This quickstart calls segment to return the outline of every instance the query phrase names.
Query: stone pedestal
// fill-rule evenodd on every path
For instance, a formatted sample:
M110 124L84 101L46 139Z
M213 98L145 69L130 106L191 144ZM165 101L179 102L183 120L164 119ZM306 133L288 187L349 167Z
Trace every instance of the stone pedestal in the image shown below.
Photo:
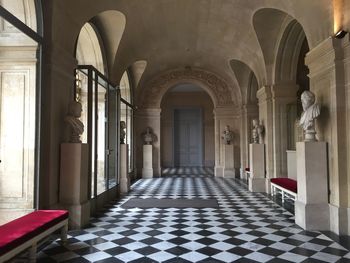
M59 195L60 199L60 206L68 210L69 212L69 223L71 228L75 229L83 227L89 223L90 215L90 204L88 200L88 144L72 143L63 143L61 146L60 178L60 191Z
M235 148L234 145L230 144L225 144L224 147L224 167L223 176L226 177L233 177L233 179L236 175L235 158L235 151L234 153Z
M250 176L248 182L248 187L249 191L254 192L265 192L266 188L265 171L265 149L264 144L250 144L250 154L249 152L250 158Z
M152 145L143 145L143 159L142 178L144 179L153 178L152 155L153 154L152 149Z
M327 163L327 146L325 142L298 142L296 151L297 161L297 178L298 192L297 199L295 203L295 223L307 230L329 230L329 207L328 202Z
M130 188L130 179L128 173L128 145L126 144L121 144L120 147L120 192L121 194L125 194L129 192Z

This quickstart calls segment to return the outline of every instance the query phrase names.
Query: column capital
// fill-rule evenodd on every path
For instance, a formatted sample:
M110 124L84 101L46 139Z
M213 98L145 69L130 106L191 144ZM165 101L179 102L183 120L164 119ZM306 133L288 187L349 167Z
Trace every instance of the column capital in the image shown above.
M241 113L241 109L239 107L233 106L229 106L225 107L220 107L214 108L213 112L216 119L218 117L228 118L232 118L239 117Z
M325 40L308 52L305 58L305 64L309 67L310 71L309 76L311 78L315 76L320 75L331 70L335 65L335 61L343 59L344 55L342 49L346 44L349 44L349 34L343 39L339 39L330 37Z
M296 98L297 96L297 92L299 88L299 86L293 83L281 83L271 86L271 88L272 98Z
M273 98L272 97L271 86L264 86L260 87L257 91L257 97L259 102Z
M135 111L135 117L146 118L154 117L158 117L159 118L161 114L161 109L159 108L140 108Z

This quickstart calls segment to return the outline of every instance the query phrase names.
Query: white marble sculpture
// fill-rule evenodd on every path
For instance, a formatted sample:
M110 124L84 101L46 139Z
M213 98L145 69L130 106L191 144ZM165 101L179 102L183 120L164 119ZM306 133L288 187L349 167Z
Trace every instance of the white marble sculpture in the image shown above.
M156 135L153 133L151 128L149 127L147 127L145 132L143 132L141 136L145 145L150 145L154 142L156 141Z
M233 139L233 133L230 129L230 126L228 125L226 125L224 132L223 130L223 134L222 138L225 145L226 144L228 145L232 143Z
M125 132L126 126L126 125L125 121L120 121L120 144L125 144L126 130Z
M253 119L252 124L253 124L252 135L252 139L253 143L263 143L263 139L264 131L265 131L264 127L261 122L259 123L260 122L256 119Z
M312 92L308 91L304 91L301 95L301 103L302 101L303 112L301 116L299 124L302 126L305 134L305 141L316 141L315 120L320 114L320 105L315 102L315 96Z
M75 101L73 101L69 104L68 113L64 120L65 122L66 137L66 141L72 143L81 143L80 137L81 135L84 131L84 125L80 120L81 115L82 111L82 106L79 102Z

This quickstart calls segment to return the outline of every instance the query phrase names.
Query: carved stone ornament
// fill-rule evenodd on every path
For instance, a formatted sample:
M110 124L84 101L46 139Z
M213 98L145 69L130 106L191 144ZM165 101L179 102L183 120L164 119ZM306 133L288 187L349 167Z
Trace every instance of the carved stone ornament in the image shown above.
M300 119L299 124L303 128L305 135L304 141L317 141L316 139L315 120L320 114L320 105L314 101L316 100L316 99L314 94L310 91L304 91L301 95L301 99L303 110L303 112Z
M125 121L120 121L120 144L125 144L126 131L125 131L126 129L126 125Z
M230 126L228 125L226 125L225 130L223 132L223 137L222 135L223 142L224 144L229 145L233 142L233 133L230 129Z
M155 134L153 133L152 128L148 127L147 127L145 132L142 133L141 136L145 145L150 145L157 140L157 138Z
M189 82L194 81L198 82L203 83L203 85L209 88L211 96L216 100L217 106L226 106L231 105L238 102L237 96L238 95L234 93L238 90L228 86L227 82L220 77L210 72L204 71L205 70L193 69L183 69L167 72L157 77L146 84L145 88L139 97L142 100L140 104L142 108L155 108L159 107L160 102L164 93L163 91L170 87L173 83L187 81Z
M256 144L261 143L263 143L263 137L265 130L265 129L261 122L259 123L260 122L256 119L253 119L252 124L253 122L252 135L252 142Z
M68 111L68 112L64 120L65 124L65 141L71 143L81 143L80 137L82 133L83 135L84 129L84 125L80 120L81 115L82 111L82 106L79 102L75 101L73 101L69 104Z

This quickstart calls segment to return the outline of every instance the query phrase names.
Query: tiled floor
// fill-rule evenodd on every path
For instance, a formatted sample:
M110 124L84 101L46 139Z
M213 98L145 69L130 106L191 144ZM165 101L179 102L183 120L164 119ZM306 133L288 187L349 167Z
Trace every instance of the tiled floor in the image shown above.
M39 262L160 262L269 262L350 262L350 255L349 251L319 232L304 231L294 224L294 216L261 194L248 192L239 180L231 179L215 178L201 173L177 176L175 170L170 177L141 180L134 184L129 195L113 204L97 217L91 220L91 227L78 231L69 231L69 243L63 247L55 241L38 253ZM119 206L132 197L150 198L189 198L218 199L220 208L170 208L164 209L154 208L142 209L136 208L124 209Z

